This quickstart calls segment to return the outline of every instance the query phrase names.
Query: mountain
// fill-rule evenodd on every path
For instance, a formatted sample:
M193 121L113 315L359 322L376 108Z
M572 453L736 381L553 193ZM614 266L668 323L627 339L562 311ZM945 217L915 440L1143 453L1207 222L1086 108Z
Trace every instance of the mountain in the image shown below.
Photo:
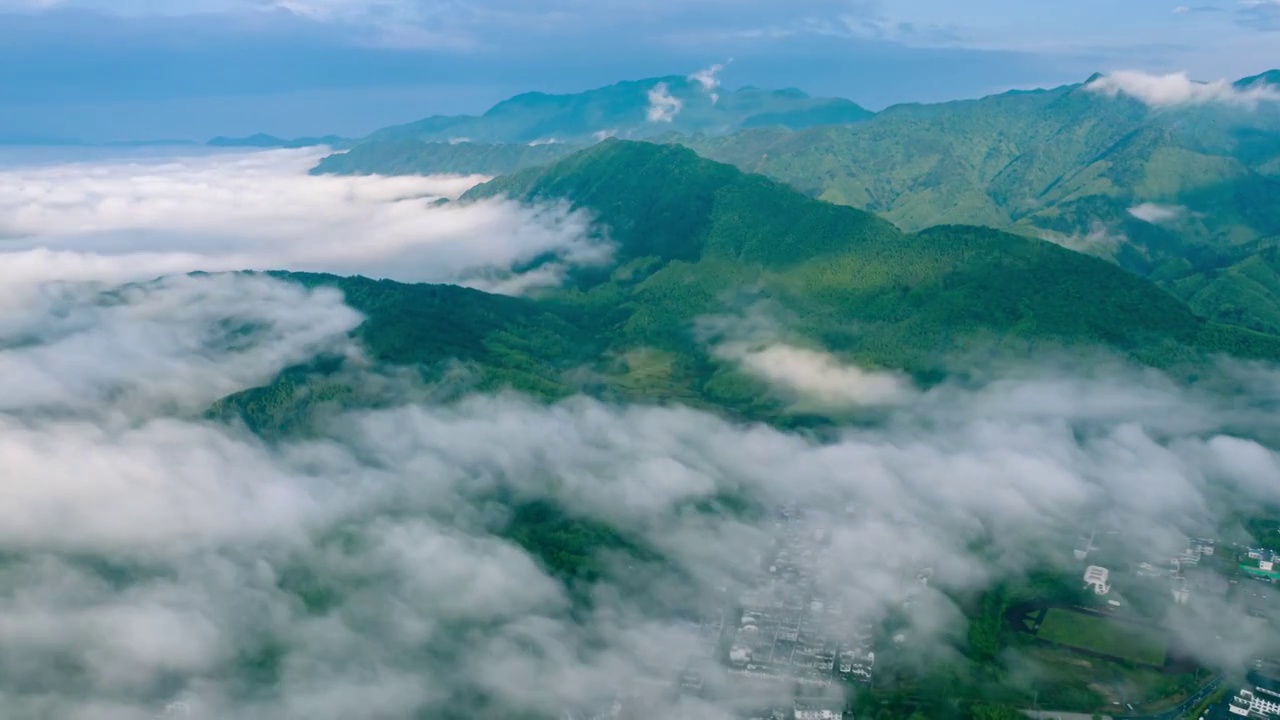
M1216 272L1248 257L1254 245L1280 236L1280 174L1280 103L1227 104L1153 108L1127 96L1112 96L1093 90L1090 82L1045 90L1011 92L971 101L892 107L860 125L789 132L776 129L748 131L725 137L674 138L709 157L781 180L817 198L874 211L909 231L949 223L980 224L1048 240L1107 258L1180 293L1207 284L1201 273ZM1280 330L1280 304L1270 302L1243 312L1255 330ZM1239 307L1218 309L1204 302L1203 292L1197 308L1213 318L1235 321L1242 316ZM1275 81L1280 72L1273 71L1237 82L1240 88Z
M344 148L352 146L356 141L335 135L328 135L321 137L305 137L286 139L262 133L242 137L234 137L218 136L207 141L207 145L213 147L283 148L291 149L318 146L326 146L334 148Z
M496 174L551 161L607 137L646 139L674 133L726 134L740 129L775 126L796 129L818 125L862 122L875 114L846 99L812 98L796 88L773 91L750 87L724 92L710 79L700 81L694 77L673 76L620 83L575 94L524 93L498 103L481 116L437 116L376 131L345 153L326 158L314 172L341 174L454 172Z
M1252 76L1240 80L1234 84L1238 87L1248 87L1260 84L1264 84L1276 86L1280 86L1280 69L1274 69Z
M944 223L975 223L1032 233L1085 233L1096 220L1137 235L1139 246L1172 240L1127 211L1145 202L1184 206L1195 213L1176 233L1195 242L1234 244L1280 233L1280 218L1260 207L1256 199L1273 195L1280 180L1280 114L1272 107L1228 107L1151 108L1127 96L1112 97L1092 90L1089 83L1044 90L1011 92L970 101L896 106L857 126L816 128L794 133L759 131L718 138L695 138L685 141L700 152L785 181L816 197L877 212L908 230Z
M551 162L582 148L558 142L537 145L427 142L412 139L361 143L345 152L332 154L324 158L311 171L312 175L423 174L441 173L499 175Z
M782 405L731 360L716 355L695 330L707 317L738 318L761 309L786 321L776 341L826 349L865 366L904 369L924 382L951 374L977 357L1018 356L1034 350L1089 351L1102 348L1160 368L1194 368L1207 355L1226 353L1246 357L1280 358L1280 338L1203 320L1174 295L1108 262L1034 239L980 227L945 226L910 234L865 211L813 199L781 183L706 159L681 146L609 140L547 166L525 170L476 187L459 202L495 196L564 202L593 214L618 248L613 266L577 272L566 287L534 298L508 298L462 289L321 276L288 275L305 283L337 285L368 319L358 332L375 360L430 369L437 379L458 361L484 387L508 385L551 398L586 389L606 397L650 401L672 399L750 417L775 419L787 415ZM350 397L349 387L302 393L304 373L230 400L220 410L247 417L258 427L272 427L297 414L293 405L308 397Z
M498 103L481 116L434 116L412 123L384 128L363 139L365 143L411 139L430 142L514 143L519 144L559 142L584 143L605 137L646 138L672 131L681 132L727 133L741 128L775 124L793 128L809 127L818 122L860 122L874 114L845 99L813 98L796 89L771 91L750 87L726 92L705 81L679 76L616 83L577 94L524 93Z

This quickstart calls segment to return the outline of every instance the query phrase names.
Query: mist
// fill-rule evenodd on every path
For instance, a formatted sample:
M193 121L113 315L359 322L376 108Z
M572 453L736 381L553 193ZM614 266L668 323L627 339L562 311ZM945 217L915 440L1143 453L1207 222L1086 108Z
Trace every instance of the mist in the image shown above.
M638 696L670 717L725 718L744 703L784 702L792 689L767 685L748 694L700 637L698 621L770 578L762 561L776 550L778 507L808 508L804 526L825 538L813 562L837 632L894 617L908 643L896 652L944 659L961 653L966 620L956 599L1041 567L1068 567L1074 538L1093 524L1123 527L1125 551L1178 546L1185 534L1221 529L1234 509L1280 500L1280 458L1253 438L1273 430L1274 420L1248 397L1186 387L1119 362L1082 368L1065 362L997 368L981 383L920 389L890 373L859 369L819 349L769 343L712 348L785 396L885 406L882 422L811 436L677 406L615 405L580 396L549 405L504 392L334 415L314 436L267 443L240 426L204 418L203 407L318 354L363 357L350 331L362 320L334 290L309 290L265 275L185 275L121 286L51 264L29 302L4 304L0 316L0 635L0 715L16 718L152 718L169 707L199 718L377 718L557 715L607 706L616 698ZM624 541L596 551L597 582L567 579L508 534L514 509L539 502L608 528ZM1225 671L1238 667L1267 642L1266 634L1231 633L1200 660ZM1244 610L1227 603L1178 626L1186 645L1219 635ZM1234 367L1243 387L1276 385L1271 369ZM678 693L680 678L692 670L702 679L699 693ZM0 269L13 274L19 253L0 257Z

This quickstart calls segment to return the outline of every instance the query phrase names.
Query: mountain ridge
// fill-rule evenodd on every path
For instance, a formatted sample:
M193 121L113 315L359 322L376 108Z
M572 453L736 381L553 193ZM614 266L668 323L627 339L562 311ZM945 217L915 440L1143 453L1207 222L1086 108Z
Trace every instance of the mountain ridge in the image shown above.
M445 368L462 361L476 386L489 390L507 387L551 399L581 392L627 401L674 401L767 422L792 422L790 404L699 332L709 317L731 330L740 319L760 312L785 319L777 334L745 340L818 349L865 368L901 370L925 383L973 366L973 357L1021 358L1037 353L1114 353L1176 374L1195 375L1219 352L1245 358L1280 358L1280 337L1207 321L1173 294L1110 263L1042 241L986 228L949 225L909 234L871 213L814 199L776 181L700 157L684 146L608 140L553 163L496 179L470 190L458 203L502 195L522 202L561 201L594 217L598 231L618 247L611 265L571 272L566 285L528 298L502 298L472 291L328 276L280 275L341 288L367 320L358 332L375 360L426 368L427 377L444 378ZM268 428L294 412L298 396L362 398L364 391L330 383L310 393L305 377L294 375L224 406Z

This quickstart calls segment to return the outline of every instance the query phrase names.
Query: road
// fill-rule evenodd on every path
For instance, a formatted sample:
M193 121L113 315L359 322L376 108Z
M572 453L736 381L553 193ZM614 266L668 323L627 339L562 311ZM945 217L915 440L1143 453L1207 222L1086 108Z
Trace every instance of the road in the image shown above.
M1207 684L1176 707L1162 713L1147 715L1116 716L1114 720L1180 720L1197 705L1218 689L1221 683L1220 676Z
M1221 683L1221 678L1216 678L1174 708L1160 713L1147 715L1097 715L1105 720L1180 720L1197 705L1218 689ZM1024 710L1023 713L1038 720L1091 720L1095 715L1087 713Z

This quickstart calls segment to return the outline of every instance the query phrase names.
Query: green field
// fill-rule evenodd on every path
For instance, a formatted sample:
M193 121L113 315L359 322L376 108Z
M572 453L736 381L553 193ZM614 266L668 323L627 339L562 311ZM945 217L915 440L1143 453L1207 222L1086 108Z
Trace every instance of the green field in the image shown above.
M1167 650L1167 641L1162 631L1113 621L1104 618L1063 609L1055 608L1049 610L1037 633L1039 639L1132 662L1160 667L1164 664Z

